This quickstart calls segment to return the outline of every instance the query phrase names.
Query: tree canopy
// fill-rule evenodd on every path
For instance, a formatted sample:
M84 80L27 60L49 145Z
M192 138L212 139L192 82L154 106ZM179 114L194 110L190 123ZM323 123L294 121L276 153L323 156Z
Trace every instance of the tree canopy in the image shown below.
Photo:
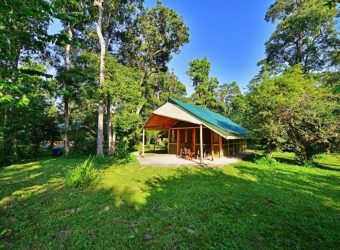
M332 66L338 66L339 61L338 56L340 43L336 26L336 17L338 13L336 6L328 8L323 1L315 0L300 0L296 1L276 0L270 7L267 12L265 18L267 22L277 23L276 27L270 38L266 43L266 58L265 63L269 65L273 70L280 70L300 64L304 72L319 71Z

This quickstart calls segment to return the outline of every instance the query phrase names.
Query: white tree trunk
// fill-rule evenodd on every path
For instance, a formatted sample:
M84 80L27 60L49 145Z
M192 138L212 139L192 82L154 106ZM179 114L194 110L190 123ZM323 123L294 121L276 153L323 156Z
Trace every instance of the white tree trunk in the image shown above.
M108 147L107 152L109 156L113 155L114 151L114 141L112 128L111 115L111 106L110 97L107 97L106 114L107 133L107 139Z
M68 131L69 129L69 99L68 94L65 95L68 95L64 97L64 148L66 156L68 155L69 151ZM71 54L70 56L71 50L71 46L70 42L73 38L73 33L72 28L70 23L68 23L68 28L67 32L68 36L68 42L65 47L65 59L66 69L68 70L71 66Z
M103 9L103 4L104 0L95 0L94 5L98 7L98 18L96 30L100 45L100 62L99 83L99 88L101 88L104 83L105 77L105 56L106 52L105 41L102 32ZM98 107L98 122L97 143L97 156L102 157L103 157L103 132L104 112L104 108L103 97L101 96L99 100Z
M68 97L64 97L64 145L65 155L67 156L69 152L69 143L68 139L69 121L69 99Z

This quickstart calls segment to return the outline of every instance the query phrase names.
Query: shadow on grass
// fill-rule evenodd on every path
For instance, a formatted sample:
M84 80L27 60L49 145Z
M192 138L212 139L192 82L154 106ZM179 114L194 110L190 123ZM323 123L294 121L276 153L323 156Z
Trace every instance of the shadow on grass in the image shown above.
M196 249L209 248L281 248L336 249L340 242L337 236L340 228L337 218L339 214L339 191L337 187L339 180L338 176L326 176L309 173L299 173L278 169L261 169L249 163L245 163L238 166L224 169L202 168L178 168L170 175L158 175L143 179L138 174L141 169L135 168L136 178L123 185L113 185L109 187L100 186L80 189L65 189L61 183L48 184L65 170L65 166L55 161L50 161L47 168L41 168L45 172L27 181L21 172L17 171L11 177L13 181L17 177L24 178L16 182L10 193L16 194L15 189L30 188L36 183L49 186L40 192L33 192L26 197L19 196L7 202L0 212L4 225L13 229L13 234L5 238L6 248L43 248L62 249L66 248L77 249L88 248L103 249L107 248L126 249L163 249L186 248ZM47 171L55 166L56 170ZM33 169L27 173L33 174Z
M145 154L150 154L148 153L153 154L166 154L167 152L167 150L165 149L157 149L155 150L151 149L147 149L146 151L145 149Z
M320 169L327 170L336 171L340 171L340 164L335 162L333 162L329 163L321 160L321 161L317 159L314 162L315 167ZM275 156L274 154L273 159L274 159L279 162L284 164L291 165L298 165L296 160L290 156L289 155L285 157L286 156ZM245 161L255 163L257 159L258 159L264 156L262 153L253 153L255 154L250 154L245 156L243 159ZM281 153L281 155L284 155L284 153ZM299 166L303 167L302 165ZM336 158L336 156L333 157Z
M325 170L340 171L340 165L336 164L321 163L317 162L315 163L317 168L323 169Z

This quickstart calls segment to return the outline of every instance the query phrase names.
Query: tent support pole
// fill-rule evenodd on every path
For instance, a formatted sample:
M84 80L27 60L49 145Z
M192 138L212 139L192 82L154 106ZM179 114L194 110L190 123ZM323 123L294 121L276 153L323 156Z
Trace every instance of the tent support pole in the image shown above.
M200 124L200 162L202 165L203 161L203 157L204 159L203 154L204 154L203 149L203 126L204 125Z
M170 140L170 129L168 129L168 142L167 153L169 154Z
M144 153L145 149L144 151L145 139L145 129L143 128L142 143L142 155L144 158Z

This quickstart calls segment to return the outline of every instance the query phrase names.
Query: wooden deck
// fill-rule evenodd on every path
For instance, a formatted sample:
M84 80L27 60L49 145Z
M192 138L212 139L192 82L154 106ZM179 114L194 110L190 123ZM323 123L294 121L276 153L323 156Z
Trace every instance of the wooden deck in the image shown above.
M138 158L141 167L169 167L192 166L196 166L219 167L223 167L229 164L235 163L241 160L247 155L251 154L250 150L231 157L226 157L216 158L213 160L208 159L204 160L202 166L199 159L187 160L175 155L171 154L146 154L143 158L138 154L137 158Z

